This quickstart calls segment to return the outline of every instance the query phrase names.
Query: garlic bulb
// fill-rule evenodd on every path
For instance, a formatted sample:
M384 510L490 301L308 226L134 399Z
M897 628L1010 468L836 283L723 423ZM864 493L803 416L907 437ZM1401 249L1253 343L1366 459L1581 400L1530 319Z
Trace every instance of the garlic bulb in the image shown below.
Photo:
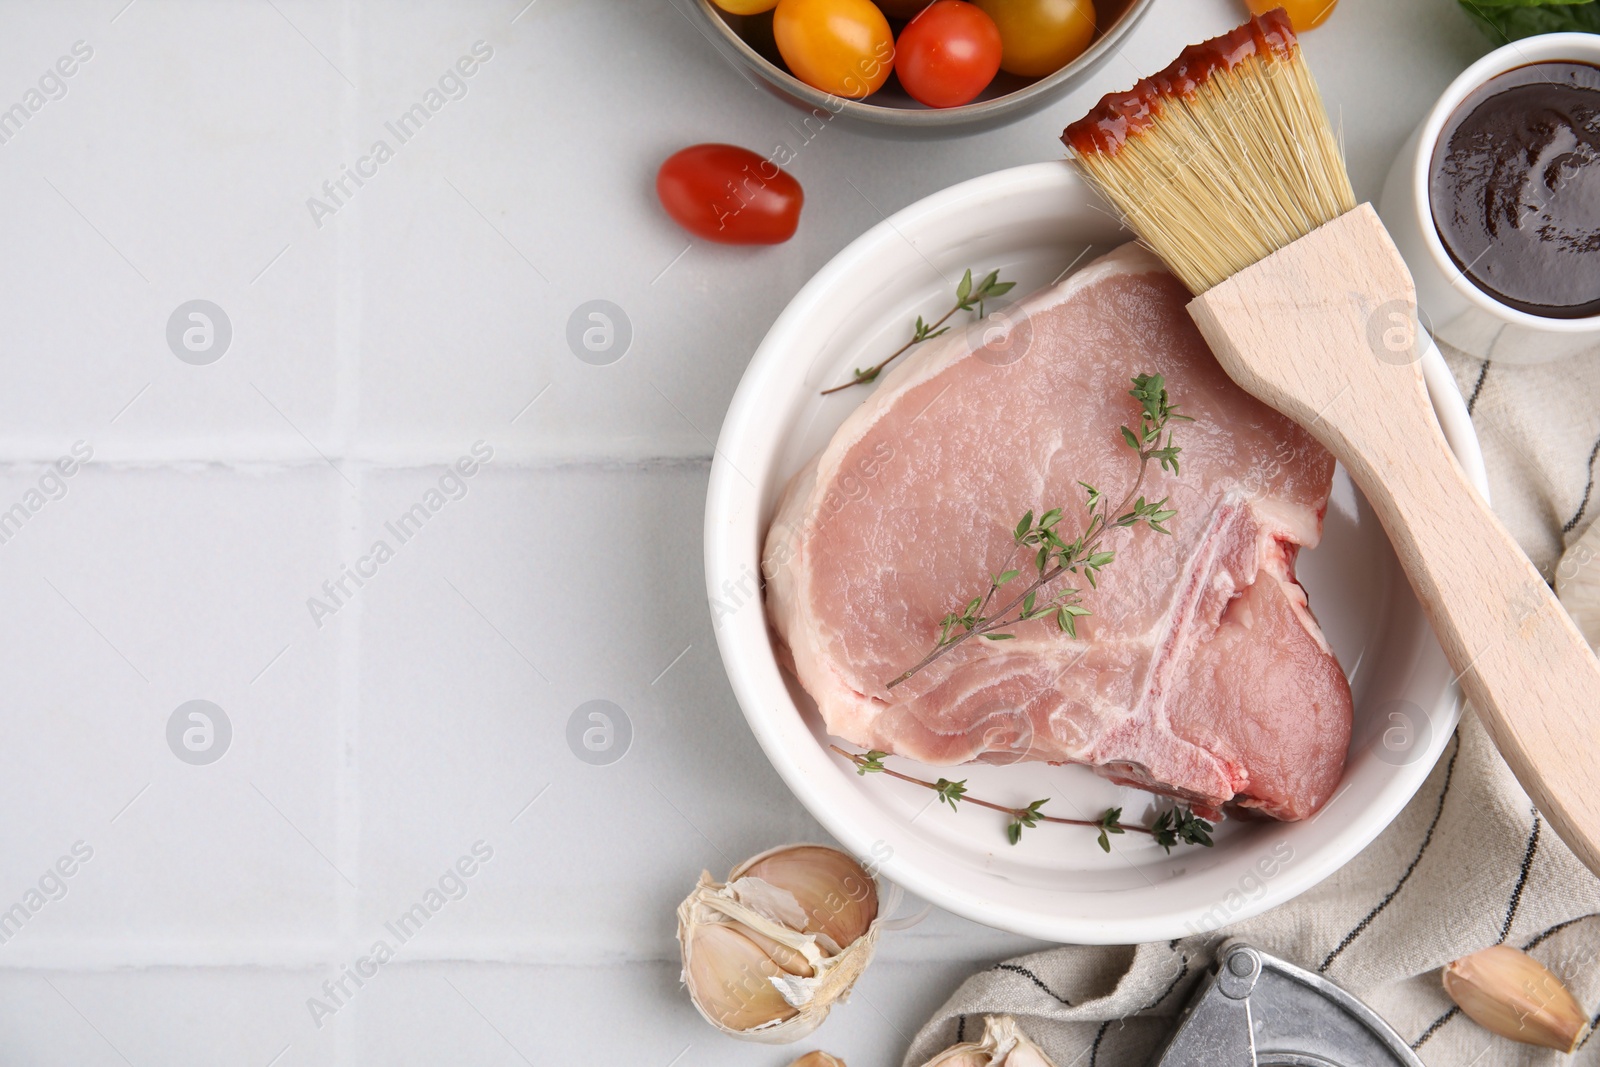
M836 1000L844 998L871 958L881 929L879 884L855 859L837 850L818 845L793 845L770 850L739 864L721 884L704 871L692 894L678 908L678 934L683 956L683 980L697 1009L714 1027L732 1036L768 1043L796 1041L819 1026Z
M1456 960L1443 969L1443 984L1448 995L1470 1019L1492 1032L1509 1039L1571 1053L1589 1031L1588 1017L1560 980L1525 952L1499 944Z
M1056 1067L1049 1057L1023 1033L1016 1021L1011 1016L984 1016L984 1034L979 1041L954 1045L940 1053L926 1063L923 1067Z

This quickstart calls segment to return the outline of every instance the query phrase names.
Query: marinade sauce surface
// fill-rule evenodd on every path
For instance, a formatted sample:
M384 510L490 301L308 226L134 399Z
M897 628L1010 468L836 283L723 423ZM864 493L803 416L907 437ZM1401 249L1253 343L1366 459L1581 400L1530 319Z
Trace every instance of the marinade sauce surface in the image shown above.
M1493 78L1468 96L1450 117L1434 149L1430 174L1430 208L1439 237L1457 267L1480 289L1506 305L1538 316L1576 318L1600 314L1600 67L1576 62L1543 62L1516 69Z

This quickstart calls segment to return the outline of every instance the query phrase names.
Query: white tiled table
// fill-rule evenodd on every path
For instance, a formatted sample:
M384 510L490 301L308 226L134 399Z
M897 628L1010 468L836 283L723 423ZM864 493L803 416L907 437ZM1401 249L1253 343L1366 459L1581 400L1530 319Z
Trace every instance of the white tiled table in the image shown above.
M702 582L699 539L711 441L751 350L790 295L831 255L886 213L959 179L1058 154L1056 134L1092 100L1239 19L1234 0L1161 0L1120 55L1060 107L1000 132L947 143L889 143L830 126L791 165L809 197L798 237L774 250L732 250L689 241L654 204L653 168L676 147L703 140L798 146L794 111L750 87L669 3L557 0L436 3L98 0L0 5L0 109L19 101L80 40L92 53L0 148L0 508L40 503L0 546L0 677L6 679L0 761L0 907L40 905L0 947L0 1065L17 1065L786 1064L791 1053L722 1039L696 1017L678 985L673 909L697 876L776 843L824 836L761 758L720 672ZM1451 0L1349 0L1306 44L1333 107L1342 109L1358 191L1374 195L1391 155L1437 90L1485 45ZM941 913L887 942L853 999L816 1038L857 1067L896 1064L908 1036L966 973L1033 945ZM601 297L623 307L635 335L626 357L607 367L580 362L564 342L568 315ZM567 718L589 699L613 701L633 724L625 759L593 767L568 750ZM166 342L168 316L194 298L222 307L233 329L227 352L206 366L180 361ZM197 698L222 708L232 732L224 757L203 766L179 760L166 736L174 709ZM481 40L493 53L404 145L385 130ZM480 842L493 853L404 944L387 929ZM382 938L397 952L317 1026L306 1003ZM394 155L318 224L306 202L383 137ZM322 590L381 538L394 553L335 603ZM438 508L404 544L385 529L444 479ZM479 441L493 458L457 483L446 472ZM48 472L78 441L94 455L68 479Z

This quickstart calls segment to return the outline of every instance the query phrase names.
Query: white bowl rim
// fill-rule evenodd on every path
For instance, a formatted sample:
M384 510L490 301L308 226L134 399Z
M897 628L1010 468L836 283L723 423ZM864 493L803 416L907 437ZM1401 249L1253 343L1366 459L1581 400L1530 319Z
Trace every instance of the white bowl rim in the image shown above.
M705 562L708 597L715 601L730 582L748 578L747 554L739 539L752 535L757 551L765 530L733 529L725 519L751 503L760 527L760 493L729 459L743 437L770 420L755 402L767 378L780 372L792 336L806 327L838 275L872 259L880 246L906 241L927 220L980 198L1001 198L1026 190L1066 190L1083 184L1074 171L1059 161L1023 165L967 180L919 200L879 223L842 249L802 287L762 339L731 401L714 453L707 492ZM798 718L774 659L763 610L755 621L735 619L715 630L719 651L740 708L769 761L802 804L846 849L859 856L874 856L880 843L864 830L847 806L811 780L804 756L787 747L778 719L758 706L776 692ZM1083 944L1132 944L1187 936L1212 904L1209 900L1154 916L1110 916L1086 919L1048 915L956 889L895 852L880 864L883 876L926 900L979 923L1048 941ZM1397 769L1359 818L1344 824L1315 854L1282 869L1264 894L1232 914L1228 923L1242 922L1299 895L1342 867L1387 828L1426 780L1454 732L1461 713L1460 691L1450 684L1428 716L1436 731L1426 756ZM1422 364L1441 429L1474 485L1487 500L1488 488L1481 450L1463 400L1441 355L1429 344ZM761 656L746 632L755 629L769 645ZM825 764L829 757L819 746L810 746Z
M1418 131L1417 151L1410 177L1424 243L1435 265L1457 293L1483 311L1506 322L1532 330L1556 333L1590 333L1600 329L1600 314L1576 318L1560 318L1535 315L1497 301L1467 278L1445 249L1432 216L1430 180L1434 150L1444 126L1467 96L1497 75L1540 63L1565 61L1600 66L1600 35L1581 32L1561 32L1533 36L1508 43L1481 57L1453 80L1429 111Z

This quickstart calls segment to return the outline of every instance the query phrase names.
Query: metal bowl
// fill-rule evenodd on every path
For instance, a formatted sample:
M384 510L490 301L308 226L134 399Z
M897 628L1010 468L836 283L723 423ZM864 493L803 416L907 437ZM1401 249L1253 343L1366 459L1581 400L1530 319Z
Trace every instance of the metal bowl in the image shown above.
M771 36L771 15L741 16L725 13L709 0L687 0L690 17L700 23L703 33L732 64L755 75L768 91L805 111L842 117L867 132L889 137L930 138L966 135L1000 127L1038 110L1069 92L1115 51L1155 0L1095 0L1098 21L1105 27L1084 53L1057 71L1043 78L1027 79L1001 72L978 99L966 105L942 109L929 108L913 100L893 78L868 100L849 100L815 89L796 78L782 66Z

